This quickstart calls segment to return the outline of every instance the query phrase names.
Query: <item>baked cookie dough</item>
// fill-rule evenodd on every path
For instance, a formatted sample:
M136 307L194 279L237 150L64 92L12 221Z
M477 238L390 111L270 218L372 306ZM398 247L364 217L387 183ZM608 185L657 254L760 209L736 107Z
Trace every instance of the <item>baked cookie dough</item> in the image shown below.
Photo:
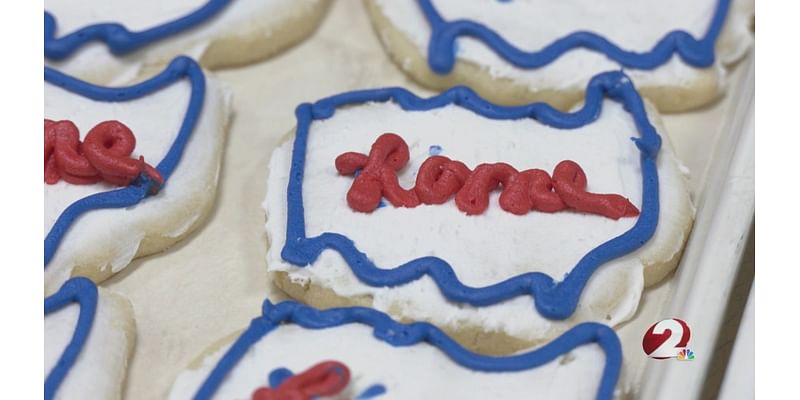
M267 302L262 316L253 320L246 330L214 343L188 368L178 375L170 394L169 399L295 398L356 399L418 399L427 398L490 399L519 399L533 392L545 398L592 399L611 399L616 390L622 356L618 339L611 328L595 323L584 324L563 335L559 341L509 357L494 357L475 354L460 347L438 329L426 324L400 324L377 311L361 308L345 308L321 311L290 301L273 305Z
M45 5L45 58L46 64L88 81L105 84L128 82L145 70L160 67L176 56L185 54L199 61L204 68L214 69L242 65L264 59L301 41L313 33L324 15L328 5L326 0L204 0L156 1L126 0L122 1L86 0L77 2L66 0L46 0Z
M593 93L586 108L568 116L541 105L505 109L485 102L467 89L457 88L430 99L420 99L400 88L344 93L298 109L300 135L285 142L272 154L264 206L267 215L268 267L275 283L291 297L320 308L355 305L373 307L405 322L428 321L440 327L466 347L481 353L506 354L547 341L582 321L601 321L613 326L634 316L643 288L658 282L676 267L692 224L694 209L688 191L685 168L675 158L665 137L654 134L664 130L654 109L643 106L624 75L612 72L594 81L611 78L607 86L626 85L627 106ZM463 162L470 170L483 163L506 163L518 169L539 168L550 173L562 160L573 160L584 168L590 192L619 194L629 199L643 214L616 219L573 211L545 212L535 210L519 216L506 211L498 203L499 190L492 191L486 211L478 215L466 215L451 198L442 204L397 208L385 194L381 206L368 213L350 208L348 192L356 179L337 172L337 157L346 152L369 153L374 141L389 131L408 142L409 161L396 172L401 188L414 187L416 171L434 154ZM604 256L623 248L628 252L602 260ZM657 157L651 145L664 140ZM650 237L636 236L644 230L653 233ZM560 121L573 126L556 128ZM631 114L624 107L640 110Z
M128 300L116 293L97 287L90 281L84 278L74 278L64 284L57 294L45 300L44 345L45 399L121 399L122 387L125 381L128 362L135 344L136 335L132 307Z
M639 91L663 112L685 111L710 103L724 92L727 67L741 58L752 45L751 21L754 14L754 2L750 0L617 1L612 4L590 0L568 1L500 1L418 0L412 1L364 0L375 29L386 50L401 69L421 84L438 90L458 84L468 85L482 96L499 104L523 104L535 101L544 101L562 110L567 110L582 99L584 86L593 75L606 70L623 69L635 83ZM710 41L712 45L683 43L687 38L671 38L658 50L654 50L660 41L676 30L685 31L697 40ZM683 54L700 55L705 59L696 62L686 61ZM434 23L438 27L439 37L432 37ZM452 45L447 41L452 33L455 37ZM598 37L588 40L586 32ZM714 22L716 13L723 24ZM680 50L672 50L676 42ZM634 54L621 55L625 50ZM439 55L433 61L430 54Z
M137 85L119 88L97 87L53 70L46 70L44 93L44 115L51 121L71 121L79 132L82 141L95 126L105 121L116 120L128 127L135 136L135 147L130 157L135 160L141 156L164 175L166 181L156 194L135 181L125 188L103 181L84 185L69 183L62 179L52 184L44 183L45 293L51 294L72 276L86 276L96 282L101 282L126 267L133 258L161 251L187 236L204 220L213 204L230 111L230 93L218 81L206 76L194 61L183 57L177 59L161 73Z

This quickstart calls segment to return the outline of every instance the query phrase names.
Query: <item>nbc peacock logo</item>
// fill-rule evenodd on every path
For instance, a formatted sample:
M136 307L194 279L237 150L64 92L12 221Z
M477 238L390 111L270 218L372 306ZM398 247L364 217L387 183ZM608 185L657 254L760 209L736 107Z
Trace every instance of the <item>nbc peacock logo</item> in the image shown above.
M680 361L689 361L694 360L695 356L694 357L694 352L689 349L682 349L678 354L676 358Z
M695 359L695 354L688 346L691 335L691 331L688 324L683 320L676 318L669 318L657 322L650 327L645 333L642 344L644 352L649 357L655 359L675 359L681 361L691 361Z

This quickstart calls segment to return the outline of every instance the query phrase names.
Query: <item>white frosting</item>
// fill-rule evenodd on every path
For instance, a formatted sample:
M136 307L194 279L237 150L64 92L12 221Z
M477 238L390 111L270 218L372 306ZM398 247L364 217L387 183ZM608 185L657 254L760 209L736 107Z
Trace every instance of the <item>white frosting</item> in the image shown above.
M73 268L82 265L105 267L117 272L126 266L136 254L148 224L155 224L165 237L176 237L184 233L199 216L201 209L185 211L177 217L170 211L212 195L208 183L217 171L227 117L229 94L207 76L206 99L202 114L186 147L182 158L166 185L159 194L149 197L136 206L125 209L107 209L90 211L77 219L66 234L45 272L46 292L54 292L69 277ZM184 117L191 89L187 80L183 79L153 94L136 100L118 103L94 101L45 82L44 95L44 114L46 119L57 120L67 119L74 122L79 129L82 140L92 127L105 120L119 120L130 128L136 137L136 145L132 157L143 155L148 163L154 166L163 159L174 141ZM44 184L44 235L48 233L62 212L72 203L91 194L115 189L115 186L102 182L90 185L73 185L62 180L54 185Z
M328 231L344 234L379 267L392 268L417 257L434 256L447 260L463 283L475 287L488 286L526 272L540 271L560 281L588 251L631 228L637 218L614 220L600 216L568 212L550 214L534 211L520 217L504 211L498 205L499 192L493 193L488 211L478 216L467 216L457 209L453 200L443 205L398 208L388 205L369 214L355 212L346 204L346 193L354 179L338 175L333 163L337 155L350 151L366 153L376 138L387 131L399 134L410 146L410 163L398 174L402 187L412 187L418 167L428 156L429 145L441 145L443 155L463 162L472 168L481 163L506 162L520 170L539 167L550 173L558 162L571 158L586 171L589 192L622 194L641 209L640 155L630 138L638 135L633 121L620 105L606 100L601 117L592 124L573 130L553 129L533 120L500 121L488 119L454 105L426 112L407 112L391 103L360 105L338 110L332 118L314 122L310 128L303 189L306 235L311 238ZM661 221L655 237L636 253L603 265L590 280L575 314L567 321L549 321L534 311L532 298L523 296L491 306L478 308L446 301L431 277L393 288L371 287L359 281L338 253L326 249L312 266L300 268L284 261L280 254L285 242L286 218L286 191L292 142L277 148L272 157L265 208L268 215L266 229L271 244L267 258L270 271L288 271L293 281L324 286L343 296L371 295L375 308L411 320L426 320L441 325L458 326L464 324L531 340L552 337L577 321L590 320L616 324L629 318L636 309L643 286L642 261L665 252L664 262L679 251L683 242L681 216L692 211L679 207L689 201L684 179L668 148L658 158L661 195Z
M267 386L268 376L275 368L285 367L297 374L322 361L333 360L342 362L350 368L351 382L339 399L352 399L374 384L383 384L387 392L376 399L515 399L529 397L556 399L594 399L596 394L605 361L603 350L595 343L583 346L540 367L518 372L482 372L463 367L451 360L437 348L426 343L421 343L407 347L394 347L373 337L371 327L357 324L352 324L321 330L307 330L295 325L284 325L265 336L250 349L223 382L214 399L249 399L255 389ZM169 397L174 400L191 398L229 346L206 356L198 369L185 371L178 375Z
M115 78L114 82L125 82L137 75L142 66L163 63L176 56L182 54L200 60L213 39L248 25L275 26L315 5L318 0L237 0L209 20L189 30L153 43L133 53L120 57L114 56L102 42L88 43L66 60L58 61L46 60L47 64L71 74L96 81L105 82ZM132 32L141 31L186 15L206 4L209 0L124 0L120 1L84 0L78 2L67 0L45 0L45 10L55 16L57 24L56 38L58 38L88 25L107 22L118 22Z
M124 310L117 303L121 299L110 299L101 288L98 299L98 306L92 328L86 342L75 363L66 376L56 393L56 399L120 399L122 383L124 379L129 347L134 338L128 336L125 326L133 326L133 322L130 318L131 312ZM44 377L48 375L57 362L73 335L80 309L77 303L74 303L44 317Z
M666 1L619 0L612 3L592 0L558 1L540 0L482 1L433 0L434 5L446 21L469 19L486 25L516 47L528 51L538 51L554 41L576 31L589 31L602 35L623 49L641 52L648 51L668 32L678 29L685 30L697 38L703 37L710 23L717 1L676 0ZM468 61L485 68L493 77L510 79L531 88L580 89L597 73L609 70L619 69L619 65L602 54L583 49L572 50L546 66L533 70L521 69L505 61L490 48L478 40L461 36L457 41L457 59ZM423 55L427 55L431 31L430 26L416 1L376 0L383 14L391 21L392 25L404 33ZM726 29L721 42L729 44L718 48L719 55L715 70L720 79L725 76L719 60L732 62L744 53L752 41L743 18L753 12L752 1L743 0L732 8L732 27ZM639 86L684 85L697 76L698 70L674 56L669 62L653 71L631 69L626 71Z

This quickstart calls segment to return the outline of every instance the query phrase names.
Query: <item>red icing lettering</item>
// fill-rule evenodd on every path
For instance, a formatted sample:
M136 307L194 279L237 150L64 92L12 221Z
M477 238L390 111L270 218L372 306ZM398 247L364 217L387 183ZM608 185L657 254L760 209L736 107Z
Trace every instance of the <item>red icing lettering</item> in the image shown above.
M341 393L348 384L350 379L350 372L347 366L337 361L324 361L301 373L287 378L277 388L260 387L253 393L252 400L309 400L323 396L334 396Z
M61 180L74 184L90 184L102 181L121 186L127 185L142 173L146 174L160 185L164 182L158 170L145 162L141 155L138 160L129 158L137 143L132 131L119 121L107 121L99 123L88 132L83 143L81 143L78 128L69 120L55 121L44 119L44 179L47 184L54 184Z
M496 190L502 190L499 200L502 210L521 216L532 210L551 213L569 209L615 219L638 216L640 211L623 196L615 194L599 194L587 192L587 178L584 171L576 162L568 160L562 161L555 167L552 177L542 169L517 170L507 163L481 164L471 171L464 163L441 156L432 156L425 160L418 171L415 186L410 189L404 189L399 185L397 174L409 161L409 148L401 136L391 133L385 133L378 138L372 146L368 155L354 152L343 153L334 160L337 171L343 175L356 175L353 183L347 194L347 201L350 207L357 211L368 213L376 209L384 196L394 207L415 207L421 204L443 204L453 197L459 210L469 215L481 214L488 208L490 193Z
M414 207L420 204L415 190L405 190L400 187L398 182L397 173L408 161L409 157L408 147L404 140L395 134L384 134L375 141L368 156L358 153L349 152L338 156L335 162L337 170L342 174L351 175L360 170L359 174L355 179L351 188L347 194L347 202L353 209L363 212L370 212L378 206L382 197L386 197L395 207Z

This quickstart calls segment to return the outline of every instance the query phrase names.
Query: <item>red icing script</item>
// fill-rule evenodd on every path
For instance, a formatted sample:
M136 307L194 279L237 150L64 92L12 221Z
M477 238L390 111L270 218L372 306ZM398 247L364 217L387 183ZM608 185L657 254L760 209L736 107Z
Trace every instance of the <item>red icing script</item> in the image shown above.
M252 400L309 400L323 396L334 396L341 393L348 384L350 379L350 372L346 365L337 361L324 361L299 374L287 378L276 388L269 388L265 387L259 388L252 394Z
M164 180L157 170L145 162L143 156L133 160L130 156L137 142L132 131L119 121L107 121L99 123L88 132L83 143L81 143L78 127L69 120L55 121L44 119L44 181L48 184L54 184L61 180L74 184L91 184L101 181L105 181L115 185L126 186L143 172L161 186Z
M444 204L454 195L457 208L469 215L481 214L489 207L489 194L496 189L502 190L499 201L502 210L521 216L533 210L551 213L569 209L581 212L600 215L614 219L638 216L640 211L625 197L615 194L599 194L586 192L587 178L583 170L576 162L568 160L562 161L555 167L552 177L542 169L529 169L520 172L507 163L481 164L471 171L464 163L441 156L432 156L425 160L417 173L415 186L410 189L403 189L398 182L397 172L405 166L409 159L409 150L405 141L398 135L386 132L378 138L372 146L369 155L353 152L343 153L336 158L335 165L338 172L343 175L356 175L352 185L347 194L347 201L350 207L357 211L368 213L376 209L384 196L394 207L415 207L421 204Z

